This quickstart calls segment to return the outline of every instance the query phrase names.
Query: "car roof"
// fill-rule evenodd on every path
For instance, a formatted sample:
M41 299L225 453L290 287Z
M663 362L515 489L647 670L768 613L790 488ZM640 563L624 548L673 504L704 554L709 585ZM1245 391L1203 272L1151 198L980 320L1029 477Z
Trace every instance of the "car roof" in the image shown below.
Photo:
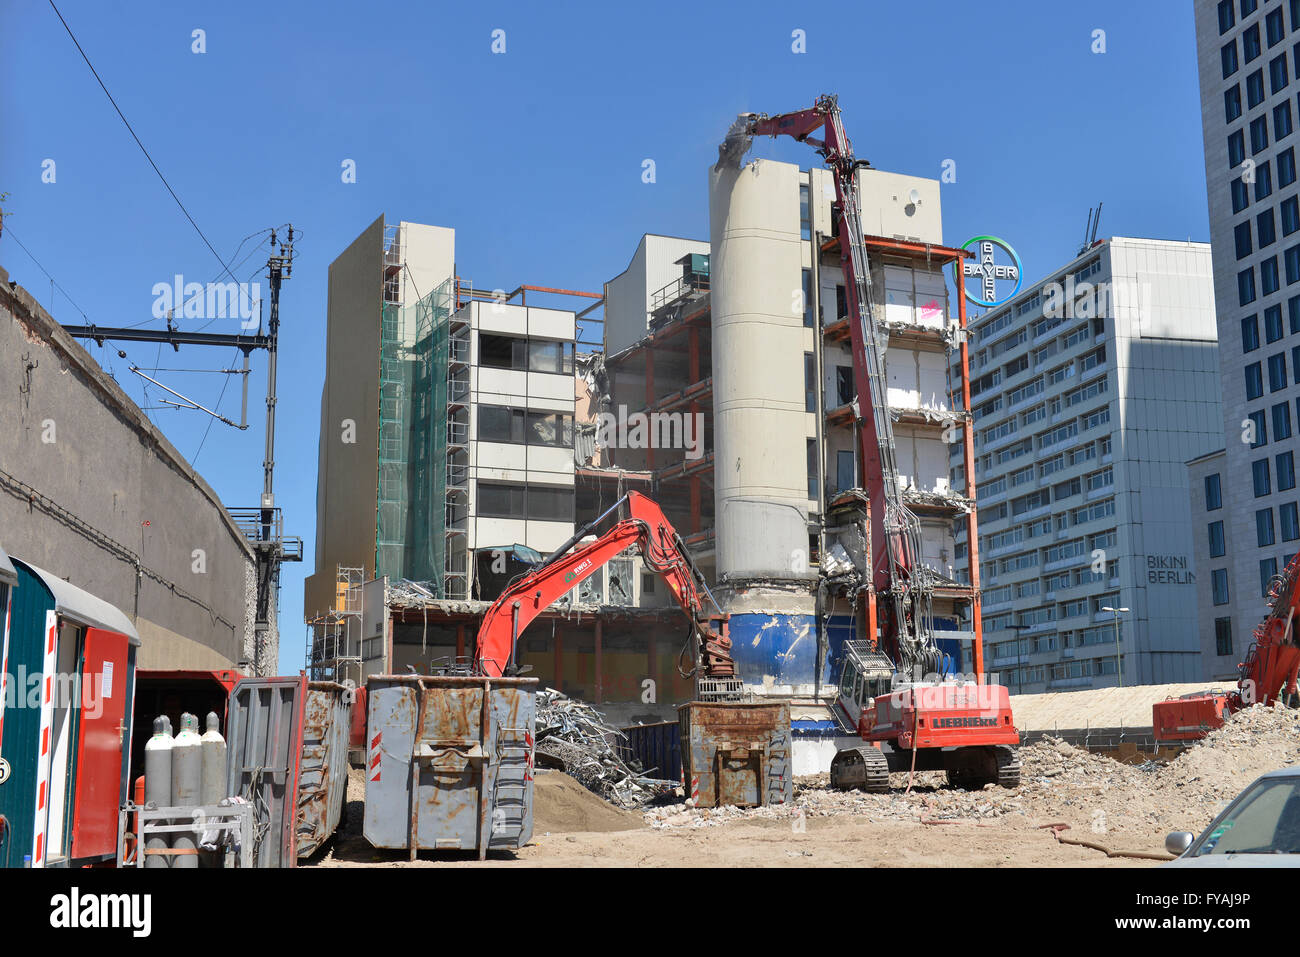
M1265 779L1281 777L1285 777L1300 776L1300 765L1297 765L1268 772L1260 776L1260 779Z

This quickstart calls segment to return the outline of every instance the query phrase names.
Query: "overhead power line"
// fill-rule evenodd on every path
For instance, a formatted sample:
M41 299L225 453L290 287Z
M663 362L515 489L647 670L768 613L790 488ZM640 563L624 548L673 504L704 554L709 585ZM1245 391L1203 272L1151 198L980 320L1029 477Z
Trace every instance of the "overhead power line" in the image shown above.
M205 244L222 266L225 273L235 279L226 262L218 253L174 190L125 116L90 60L53 0L49 0L50 5L60 20L71 39L122 121L155 172L167 190Z

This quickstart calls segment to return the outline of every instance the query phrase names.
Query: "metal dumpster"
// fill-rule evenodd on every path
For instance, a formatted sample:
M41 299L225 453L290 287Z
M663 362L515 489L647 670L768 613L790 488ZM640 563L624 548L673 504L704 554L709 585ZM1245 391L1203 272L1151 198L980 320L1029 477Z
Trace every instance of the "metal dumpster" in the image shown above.
M517 849L532 836L534 737L537 678L493 678L470 676L371 676L367 682L367 749L364 836L376 848L408 848L413 859L419 849L477 849L481 860L489 849Z
M255 805L258 827L265 830L254 856L254 867L289 867L319 848L337 827L346 793L347 750L352 690L333 682L308 682L304 675L296 677L244 678L237 683L230 696L227 723L228 788L231 794L245 798Z
M698 807L726 806L749 807L793 801L793 785L791 773L791 724L789 703L712 703L695 701L682 705L678 709L681 746L681 757L688 795L694 798Z

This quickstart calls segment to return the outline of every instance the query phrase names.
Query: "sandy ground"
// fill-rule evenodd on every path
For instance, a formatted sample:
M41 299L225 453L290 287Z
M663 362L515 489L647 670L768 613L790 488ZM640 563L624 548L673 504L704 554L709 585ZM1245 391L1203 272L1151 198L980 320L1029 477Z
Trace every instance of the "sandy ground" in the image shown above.
M948 787L942 774L918 775L909 793L905 775L893 775L891 794L829 791L823 777L797 781L792 803L755 809L695 809L678 802L640 812L615 808L560 771L539 771L534 788L534 840L516 852L492 852L486 865L513 867L641 867L722 866L777 867L898 866L921 867L1153 867L1159 860L1108 856L1103 851L1060 843L1045 825L1069 825L1062 838L1088 841L1110 849L1163 855L1163 838L1170 830L1200 830L1259 773L1300 763L1300 712L1251 707L1170 763L1130 766L1052 740L1021 748L1022 780L1020 787L965 791ZM411 863L406 852L376 851L362 837L364 779L356 769L349 778L348 801L336 839L310 865L328 867L407 867L482 866L474 854L423 852Z
M360 835L364 784L358 771L349 780L349 800L339 834L313 867L692 867L825 867L829 866L990 867L1082 867L1151 866L1157 862L1108 857L1094 850L1060 844L1026 817L1014 821L952 820L931 824L897 820L873 820L862 814L836 813L825 817L740 819L696 827L654 827L644 822L643 815L611 807L560 772L540 772L534 801L538 825L531 843L516 852L492 852L482 864L470 853L423 852L411 863L406 852L374 850ZM1141 850L1159 850L1159 841L1147 841Z

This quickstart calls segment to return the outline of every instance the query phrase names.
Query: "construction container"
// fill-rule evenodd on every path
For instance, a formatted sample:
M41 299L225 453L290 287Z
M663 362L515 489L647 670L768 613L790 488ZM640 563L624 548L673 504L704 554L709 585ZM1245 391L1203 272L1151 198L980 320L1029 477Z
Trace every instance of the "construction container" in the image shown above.
M712 703L696 701L682 705L678 708L681 757L688 795L698 807L749 807L786 803L793 800L790 705L785 702Z
M351 722L352 691L339 683L308 682L304 674L296 677L246 678L239 681L231 692L227 722L228 784L230 793L255 804L258 827L265 829L254 860L255 867L290 867L319 848L336 830L345 796L347 775L347 738Z
M1 559L0 588L7 599L0 668L0 867L84 866L116 858L118 809L128 798L128 777L136 656L140 641L133 625L119 609L51 573L23 561Z
M174 730L181 728L181 715L187 712L205 719L207 714L214 713L218 716L220 729L226 728L230 695L236 685L244 676L240 671L228 669L214 670L161 670L141 669L137 674L134 702L134 729L131 752L131 781L144 773L145 746L152 734L153 720L160 716L168 717Z
M532 837L534 738L537 679L454 676L370 676L366 685L368 709L364 836L376 848L408 849L413 859L418 850L476 849L481 860L489 849L518 849Z
M657 723L631 726L621 729L626 739L618 745L623 757L637 760L649 777L674 781L680 780L682 770L680 725L676 720Z

